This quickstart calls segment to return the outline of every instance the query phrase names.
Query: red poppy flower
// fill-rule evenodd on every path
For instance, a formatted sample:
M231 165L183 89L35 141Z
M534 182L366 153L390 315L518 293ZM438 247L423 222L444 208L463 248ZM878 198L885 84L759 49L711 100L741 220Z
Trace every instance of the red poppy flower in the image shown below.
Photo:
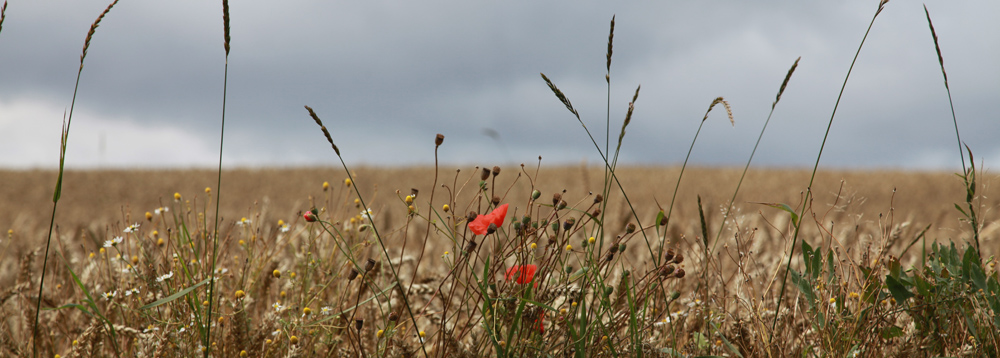
M314 213L310 211L306 211L303 215L304 219L308 222L313 222L317 221L318 218L317 217Z
M471 221L468 225L469 229L476 235L487 235L490 224L493 224L497 227L502 227L508 208L508 204L504 204L499 206L490 213L485 215L478 215L475 220Z
M540 311L539 317L534 321L537 323L540 334L544 335L544 319L545 315L543 310L541 313Z
M537 282L532 281L537 270L537 266L533 264L520 266L516 265L511 267L506 271L505 278L508 281L514 281L519 284L523 284L533 282L535 288L537 286Z

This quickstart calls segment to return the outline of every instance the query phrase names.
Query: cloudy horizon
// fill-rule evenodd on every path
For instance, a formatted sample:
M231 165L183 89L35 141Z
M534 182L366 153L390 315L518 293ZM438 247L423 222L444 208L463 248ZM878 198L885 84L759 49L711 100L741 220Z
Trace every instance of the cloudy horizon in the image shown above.
M797 56L802 58L772 118L753 163L757 167L812 167L845 74L879 1L813 2L660 2L619 4L594 1L572 3L387 2L335 3L314 0L280 4L246 1L231 3L232 45L229 57L224 166L233 167L338 165L338 160L302 105L314 107L350 165L432 165L435 133L447 136L439 154L443 164L460 165L534 163L540 155L544 165L599 163L601 159L581 126L545 85L538 73L544 73L568 96L603 148L608 95L604 78L609 21L616 16L610 92L611 141L615 140L636 85L642 86L618 161L628 165L680 165L708 104L721 95L732 105L736 126L731 126L721 107L712 111L694 149L690 163L703 166L742 166L746 162L784 76ZM221 2L179 1L158 3L121 2L101 21L85 61L70 134L68 168L209 168L217 166L225 57L223 48ZM922 4L892 0L876 20L848 82L822 158L822 167L960 171L961 165L948 100ZM9 2L0 37L0 169L57 168L60 124L69 108L84 36L107 1ZM1000 102L1000 23L993 20L1000 4L986 1L938 1L927 2L942 48L962 138L987 169L1000 165L1000 122L991 106Z

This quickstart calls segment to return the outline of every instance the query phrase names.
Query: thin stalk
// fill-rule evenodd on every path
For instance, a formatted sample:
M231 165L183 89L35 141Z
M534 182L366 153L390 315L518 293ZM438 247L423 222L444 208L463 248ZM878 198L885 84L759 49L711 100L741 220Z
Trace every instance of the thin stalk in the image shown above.
M966 186L967 192L974 192L974 188L970 185L969 176L969 172L964 159L963 145L961 140L954 106L940 48L937 35L932 23L927 7L924 4L924 9L935 47L939 62L949 102L950 109L952 117L963 170L962 177ZM967 195L967 204L970 212L969 213L973 230L977 253L981 260L982 256L979 239L979 226L978 221L972 201L974 195ZM970 152L970 162L972 160ZM974 167L974 163L970 163Z
M213 247L211 259L211 269L208 273L210 280L208 294L207 320L205 322L205 335L203 339L203 353L205 358L208 358L211 350L211 333L212 319L215 293L215 281L214 276L216 268L216 262L218 249L219 233L219 212L221 200L221 183L223 156L225 119L228 75L228 56L230 52L230 21L228 0L222 0L223 10L224 36L225 63L224 68L224 80L222 106L220 134L220 141L219 160L216 191L216 202L214 222L213 239Z
M363 208L368 211L368 206L360 192L357 182L353 178L349 169L340 153L339 148L335 145L329 132L313 109L308 106L304 106L313 120L320 126L323 133L328 141L331 145L350 180L354 183L353 187ZM371 224L370 226L382 252L389 264L389 268L395 281L396 286L402 288L402 284L399 278L398 272L391 262L391 258L382 239L370 213L367 218ZM418 325L406 294L402 294L401 298L413 325L414 332L419 332ZM419 339L422 351L425 357L429 357L424 341Z
M43 261L43 266L39 283L39 289L36 304L35 315L32 332L33 347L32 352L33 357L37 357L38 346L37 342L39 314L47 268L47 260L50 247L57 207L61 194L69 132L74 108L84 62L91 41L99 24L104 17L119 0L114 0L98 17L92 25L86 37L82 52L69 113L63 124L61 135L59 169L56 185L54 190L52 212L47 236L45 253ZM112 335L112 340L116 356L120 356L114 326L109 324ZM6 0L0 12L0 26L5 15Z
M777 313L783 300L790 266L800 232L802 218L806 209L809 205L809 200L811 195L811 191L823 150L831 129L834 118L851 73L866 39L873 25L876 18L880 14L888 0L881 0L877 9L867 29L852 61L844 80L833 109L819 150L805 195L802 202L802 207L798 216L800 222L794 224L795 229L794 232L792 245L788 254L788 259L783 277L778 299L775 308L775 317L772 324L768 343L773 342L774 332L779 315Z
M779 101L785 89L801 58L800 56L795 61L789 70L781 86L767 118L761 130L757 140L743 171L735 189L729 204L725 211L724 216L719 228L712 248L709 254L714 253L723 231L726 221L729 217L739 190L751 163L755 153L762 139L764 133L774 112L776 105Z

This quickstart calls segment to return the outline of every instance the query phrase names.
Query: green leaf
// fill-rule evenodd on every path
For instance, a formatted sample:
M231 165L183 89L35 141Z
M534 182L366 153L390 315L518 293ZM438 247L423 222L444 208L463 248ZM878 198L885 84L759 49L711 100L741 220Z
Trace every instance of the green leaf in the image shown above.
M897 302L897 304L902 304L906 300L914 296L902 283L895 278L887 274L885 281L886 285L890 292Z
M171 295L141 307L138 309L143 310L159 306L160 305L168 303L182 297L187 294L201 286L209 282L212 277L210 277L192 286L179 291Z
M792 219L792 223L794 227L798 227L799 221L799 217L791 207L786 204L780 203L770 203L756 202L756 204L760 204L768 206L782 210L787 212L791 214Z
M816 304L816 296L810 283L806 280L802 278L801 274L794 270L790 271L791 275L792 281L807 298L812 308L815 308Z

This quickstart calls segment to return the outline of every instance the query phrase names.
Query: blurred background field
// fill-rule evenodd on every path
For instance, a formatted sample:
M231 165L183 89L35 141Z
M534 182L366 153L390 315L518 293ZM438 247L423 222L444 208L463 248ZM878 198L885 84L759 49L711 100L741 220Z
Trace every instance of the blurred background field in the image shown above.
M950 173L907 171L851 171L825 170L818 173L813 210L823 218L804 220L804 236L810 243L819 241L817 223L835 224L833 232L848 247L865 243L883 230L891 230L898 238L898 251L928 225L927 238L945 242L969 237L968 226L953 205L964 200L961 179ZM89 170L67 171L57 224L63 250L91 252L131 223L147 223L143 213L170 206L175 192L202 210L208 201L204 188L215 186L216 178L213 170ZM221 227L230 229L244 217L259 223L262 230L276 230L278 220L292 223L313 206L323 209L327 197L346 203L357 197L344 186L345 172L336 168L229 169L223 173ZM17 260L10 260L43 246L56 172L41 170L0 170L0 228L12 230L2 244L5 259L0 262L0 284L10 284L15 279ZM787 227L788 213L759 203L782 203L798 207L808 179L809 171L786 169L751 169L734 204L734 216L741 229L757 228L757 244L766 264L778 259L791 240L782 239L777 228ZM684 247L700 242L697 196L701 196L713 239L741 170L720 168L689 168L681 183L668 238ZM404 226L407 214L401 198L418 188L417 209L425 211L434 175L433 167L390 168L361 166L354 171L356 183L372 209L381 232L389 233ZM661 205L666 210L677 179L679 167L622 167L617 172L644 227L652 225ZM587 207L604 179L601 167L584 165L551 167L540 166L534 186L542 192L542 200L564 190L563 198L574 207ZM503 168L491 189L512 205L512 215L522 214L532 187L528 177L536 177L537 164ZM440 208L449 194L467 185L466 193L474 193L480 176L477 167L453 168L441 168L434 207ZM983 232L983 257L996 253L993 213L999 201L989 194L997 176L985 174L980 182L986 187L981 193L982 222L990 223ZM632 220L616 189L609 199L608 218L609 232L615 232ZM418 220L407 229L423 233L426 223ZM734 226L727 224L722 239L731 241ZM475 204L453 210L464 216ZM430 246L445 245L432 237ZM409 247L423 244L415 240L409 240ZM331 183L329 191L323 191L323 182ZM470 197L456 203L469 203Z

